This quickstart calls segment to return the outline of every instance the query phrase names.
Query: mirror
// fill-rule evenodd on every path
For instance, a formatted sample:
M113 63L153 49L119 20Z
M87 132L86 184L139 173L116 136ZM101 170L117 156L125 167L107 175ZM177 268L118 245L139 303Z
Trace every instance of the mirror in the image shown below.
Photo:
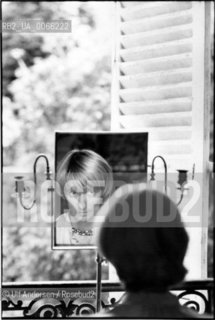
M103 204L117 188L124 184L146 181L147 167L147 155L148 133L142 132L71 132L56 132L55 137L55 177L56 183L54 205L52 239L53 249L83 249L96 248L93 242L93 218Z

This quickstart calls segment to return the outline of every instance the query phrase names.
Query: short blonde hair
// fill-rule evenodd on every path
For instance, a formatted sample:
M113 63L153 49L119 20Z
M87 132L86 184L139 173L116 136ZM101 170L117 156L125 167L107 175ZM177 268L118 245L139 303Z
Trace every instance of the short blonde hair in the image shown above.
M57 180L63 189L67 181L71 180L77 182L78 185L85 188L87 186L94 187L93 183L90 182L98 182L104 181L104 186L101 186L101 190L102 196L105 200L111 195L113 188L113 176L111 167L105 159L95 152L91 150L83 149L80 150L76 149L67 153L60 163L57 169Z

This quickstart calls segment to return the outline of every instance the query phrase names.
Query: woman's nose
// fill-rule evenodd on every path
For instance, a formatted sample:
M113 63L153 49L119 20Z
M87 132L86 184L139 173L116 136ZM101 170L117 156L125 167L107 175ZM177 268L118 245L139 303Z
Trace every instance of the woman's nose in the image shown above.
M87 198L86 194L82 193L79 198L79 206L80 210L86 210L87 206Z

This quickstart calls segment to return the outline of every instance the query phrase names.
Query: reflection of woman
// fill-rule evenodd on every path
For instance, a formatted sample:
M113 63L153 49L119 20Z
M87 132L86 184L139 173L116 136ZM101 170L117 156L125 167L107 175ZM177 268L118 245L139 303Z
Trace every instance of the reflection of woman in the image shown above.
M59 166L57 174L57 179L60 184L63 191L69 207L68 211L59 216L56 221L56 245L81 245L92 244L93 234L92 225L93 217L103 203L111 194L113 186L112 170L106 160L96 153L90 150L81 149L83 150L74 150L70 152L64 157Z

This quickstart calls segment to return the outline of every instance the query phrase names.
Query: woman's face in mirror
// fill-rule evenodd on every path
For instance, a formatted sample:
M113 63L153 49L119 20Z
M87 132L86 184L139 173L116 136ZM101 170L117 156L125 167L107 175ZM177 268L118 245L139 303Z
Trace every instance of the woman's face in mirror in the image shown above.
M92 222L95 215L101 206L103 202L102 193L101 195L101 190L97 190L98 188L93 187L89 187L88 184L84 187L79 184L70 182L66 192L65 193L69 208L71 221L74 222Z

